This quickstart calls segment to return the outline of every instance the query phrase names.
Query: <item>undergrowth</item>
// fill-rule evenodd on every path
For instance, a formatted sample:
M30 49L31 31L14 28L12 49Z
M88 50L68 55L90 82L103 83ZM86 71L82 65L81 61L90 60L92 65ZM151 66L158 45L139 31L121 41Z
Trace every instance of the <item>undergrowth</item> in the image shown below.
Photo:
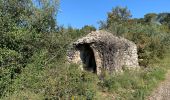
M147 68L142 68L137 71L133 70L126 70L125 69L123 73L114 73L111 75L107 74L103 80L99 80L95 74L88 72L84 71L82 72L78 67L78 65L72 64L69 66L66 64L61 63L57 62L55 67L49 66L51 65L44 67L40 65L41 61L43 61L43 57L39 59L39 62L33 62L28 65L23 71L22 75L21 75L15 80L14 84L10 87L10 91L8 91L8 95L7 95L2 99L7 100L24 100L28 99L33 100L54 100L67 99L78 100L83 99L92 100L96 99L99 100L103 99L108 100L113 99L113 95L116 100L143 100L157 87L160 82L161 81L165 79L165 75L168 69L170 68L168 60L169 54L166 58L158 62L151 65ZM35 59L38 59L36 56L35 57ZM42 67L37 67L37 66L41 66Z
M158 85L159 83L165 79L165 75L167 71L170 67L170 62L168 62L170 55L169 57L169 53L165 59L163 59L157 63L150 65L150 67L146 68L141 68L141 69L137 71L131 70L125 70L123 73L108 75L107 74L103 81L100 82L99 85L102 92L106 93L108 93L106 92L115 94L115 96L116 100L143 100L152 93L153 89L155 89Z

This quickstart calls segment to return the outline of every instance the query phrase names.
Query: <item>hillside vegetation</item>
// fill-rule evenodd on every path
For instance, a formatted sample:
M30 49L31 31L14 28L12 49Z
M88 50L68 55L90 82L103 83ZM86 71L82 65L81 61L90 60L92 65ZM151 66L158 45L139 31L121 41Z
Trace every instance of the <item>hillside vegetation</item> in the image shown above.
M84 99L88 99L88 100L105 98L111 99L113 96L118 99L127 100L143 100L157 85L163 79L167 69L170 67L168 60L170 56L168 52L170 44L170 29L169 25L170 19L169 13L161 19L161 24L154 24L151 20L155 14L148 14L143 18L137 19L131 18L131 12L126 8L116 7L110 12L108 14L106 21L100 21L100 29L111 32L115 35L124 37L136 43L138 48L139 62L142 68L138 71L130 71L124 68L124 73L120 74L114 73L110 75L106 73L104 79L100 80L96 74L79 70L76 64L67 65L66 52L70 43L96 29L95 27L87 25L79 29L72 28L71 26L67 28L57 25L56 17L59 5L59 0L36 0L37 3L32 2L32 0L0 0L0 72L0 99L9 100L23 100L27 99L32 100L44 100L77 99L79 100Z

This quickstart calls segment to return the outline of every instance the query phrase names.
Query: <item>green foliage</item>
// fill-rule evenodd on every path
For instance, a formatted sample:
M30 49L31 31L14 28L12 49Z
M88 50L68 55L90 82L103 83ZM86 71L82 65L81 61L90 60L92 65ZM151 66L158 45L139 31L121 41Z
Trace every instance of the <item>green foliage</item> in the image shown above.
M31 30L35 30L38 32L49 32L53 31L56 25L55 18L56 14L58 10L58 6L59 2L58 0L35 0L35 2L33 3L32 0L11 0L5 1L7 0L1 0L0 11L1 11L0 16L0 21L2 26L0 27L2 30L2 32L10 31L12 30L14 26L21 27L29 28ZM39 2L39 5L34 4L36 2Z
M128 20L131 16L131 14L129 10L128 11L127 7L125 8L117 6L118 7L113 8L111 12L108 13L108 17L107 22L109 27L114 21L118 21L116 22L120 21L124 21Z
M96 28L94 26L84 25L86 26L82 27L81 31L87 33L87 34L93 31L96 31Z
M157 83L163 80L164 80L165 74L165 69L163 68L161 68L162 66L161 67L152 67L138 71L135 71L125 70L125 72L120 74L114 74L110 76L110 75L105 77L103 81L103 82L100 83L100 86L106 91L108 91L117 95L116 99L127 100L143 100L151 93L152 89L156 87L158 85Z
M68 36L70 31L66 31L66 34L58 32L47 34L37 33L31 32L20 28L16 28L15 31L9 32L2 35L7 39L2 41L2 48L8 48L2 51L7 52L7 50L14 49L10 51L18 52L17 54L22 58L20 59L16 66L20 65L19 69L21 73L11 72L6 73L9 77L5 76L6 75L2 76L1 93L1 97L8 97L4 99L15 98L13 99L26 98L32 99L41 98L45 99L68 98L74 97L79 98L85 98L90 99L95 98L96 92L97 91L96 87L97 81L94 80L95 79L97 80L97 77L91 73L86 72L82 73L79 69L77 69L78 65L73 65L69 66L65 64L66 51L68 46L73 39ZM11 73L18 74L14 78L10 78ZM6 64L10 64L13 62L7 62L7 60L2 59L2 62L5 62ZM4 54L5 57L13 57L11 52L8 56ZM4 69L8 71L11 68L16 67L14 66ZM7 41L6 45L3 41ZM75 38L79 37L75 35ZM23 95L19 94L23 92ZM4 73L6 72L3 70ZM3 68L4 64L2 67Z
M69 37L71 41L74 41L79 38L86 35L91 32L96 30L97 29L93 26L86 25L80 29L76 29L70 26L66 29L62 27L58 27L60 28L58 29L61 34L63 35L67 35L67 37Z
M134 25L129 32L130 33L125 33L125 37L129 39L130 40L131 40L136 43L138 48L138 52L140 63L143 66L147 66L148 64L153 62L154 61L159 61L156 59L160 58L163 58L165 53L168 46L168 45L165 44L169 42L167 41L165 41L167 35L168 34L162 31L160 26L154 25L146 25L138 24L134 24ZM139 27L140 27L140 29L136 28Z
M29 16L28 21L28 26L30 29L34 29L38 32L51 32L55 30L56 24L56 20L55 18L58 11L59 5L59 0L35 0L36 3L37 1L39 5L35 4L34 4L32 8L33 8L32 12L33 14Z
M147 99L147 95L148 97L152 92L155 87L157 87L159 82L165 79L165 74L170 67L169 64L169 52L165 57L164 59L159 62L155 63L149 67L142 69L141 69L138 71L129 70L125 70L124 73L116 74L111 75L113 76L106 76L104 80L101 84L102 88L110 92L115 94L117 99L130 100L143 100Z
M152 20L156 19L157 15L153 13L149 14L146 14L144 19L130 19L131 13L130 15L130 11L126 8L116 7L109 13L108 14L107 22L104 24L102 24L101 28L111 32L115 35L124 37L132 41L136 44L138 48L139 62L141 66L148 66L148 64L155 62L153 61L158 61L158 59L162 59L169 46L169 39L166 37L169 37L169 30L167 25L158 25L150 22L154 22Z
M105 25L101 23L103 26L100 28L104 27L102 28L107 28L105 29L110 31L115 35L122 36L123 33L127 33L125 31L127 30L126 27L124 27L127 21L131 18L131 14L129 10L128 11L127 7L125 8L117 6L118 7L113 8L111 12L108 13L108 17L107 20L106 25Z
M52 55L54 53L52 49L58 43L54 44L52 42L52 36L46 37L48 36L41 33L44 32L50 32L54 30L55 29L50 27L55 27L55 23L51 23L55 21L55 13L57 12L58 2L55 0L56 1L48 0L44 1L39 1L41 4L41 8L37 7L33 4L32 0L7 0L9 1L4 0L0 0L0 35L1 40L0 41L0 75L0 98L9 93L12 93L11 87L13 84L15 79L22 73L22 69L24 69L31 60L31 59L34 54L35 53L44 48L48 48L47 50L51 51L52 52L48 53ZM41 13L45 13L45 16L41 19L37 16L41 16L38 11L41 11ZM33 25L32 21L37 22L39 21L37 20L41 20L44 22L40 23L34 23ZM43 27L41 27L41 29L39 24L43 25ZM61 53L60 56L64 53L58 52ZM60 42L58 45L61 46ZM50 2L51 4L46 4ZM60 55L58 53L56 55ZM49 62L52 60L48 61Z
M66 99L66 98L70 99L74 97L75 98L91 99L95 98L97 89L97 79L96 75L93 74L88 72L83 72L79 69L77 69L78 66L74 64L70 65L70 66L62 64L62 65L56 63L56 67L51 68L50 66L46 65L46 67L43 67L42 65L42 61L44 61L45 57L43 57L44 53L43 51L40 55L41 57L31 64L28 65L24 70L22 74L15 82L13 86L13 91L15 91L13 95L8 94L10 99L11 97L19 98L14 96L16 95L20 95L18 96L21 97L33 98L38 96L38 98L49 99ZM24 94L18 94L23 91L24 91ZM30 94L31 94L29 97L27 96Z
M0 48L0 97L4 95L8 92L7 89L8 87L9 89L12 83L12 79L14 79L17 75L21 73L21 69L22 67L20 62L22 58L22 56L20 54L13 50L4 49Z
M80 70L81 69L77 69L78 66L74 65L70 65L72 66L65 66L65 68L60 69L58 68L57 67L56 72L52 73L55 75L51 75L50 73L48 81L49 86L47 86L47 94L48 98L58 97L59 98L66 98L77 97L89 99L93 99L95 97L96 93L96 83L97 77L91 73L84 72L83 74ZM58 70L60 70L60 72L57 71ZM53 86L52 87L52 88L49 87ZM55 76L57 75L58 77Z
M31 0L0 0L0 49L0 99L10 100L11 98L15 100L21 99L22 100L29 99L33 100L52 99L85 99L89 100L96 99L99 91L98 86L104 90L116 93L120 97L127 99L136 99L134 98L142 99L154 88L159 81L163 79L165 72L161 65L158 67L149 67L138 72L132 71L125 71L122 75L117 74L109 75L104 78L104 80L99 80L95 74L80 70L78 66L74 64L68 65L66 59L66 51L70 43L79 38L97 29L92 26L86 25L80 29L76 29L71 27L66 28L57 26L56 19L55 20L58 9L59 0L34 0L38 3L35 3ZM152 15L148 14L144 19L130 19L131 17L130 11L126 8L116 7L108 14L108 18L106 23L103 22L101 28L112 32L116 35L125 37L133 41L137 44L140 61L140 65L146 66L152 62L157 61L164 57L165 52L170 44L169 26L165 22L163 25L159 26L148 23L145 22L151 19Z

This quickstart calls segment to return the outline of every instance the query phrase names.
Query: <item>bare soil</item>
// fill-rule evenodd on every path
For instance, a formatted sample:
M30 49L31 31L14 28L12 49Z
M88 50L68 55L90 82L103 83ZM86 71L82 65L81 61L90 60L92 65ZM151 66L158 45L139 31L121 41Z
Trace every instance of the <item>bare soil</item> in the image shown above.
M166 75L166 77L164 81L160 83L161 84L157 87L159 88L156 88L153 92L148 98L148 100L170 100L170 70L169 70Z

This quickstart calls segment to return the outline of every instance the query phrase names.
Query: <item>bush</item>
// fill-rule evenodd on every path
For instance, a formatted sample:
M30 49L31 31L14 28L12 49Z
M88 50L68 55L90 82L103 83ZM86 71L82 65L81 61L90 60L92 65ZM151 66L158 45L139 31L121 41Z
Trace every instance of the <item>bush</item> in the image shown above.
M146 96L147 96L151 93L152 89L156 87L158 85L157 83L164 79L165 75L166 72L164 68L158 67L148 67L150 68L139 70L140 71L125 70L125 72L118 74L114 74L110 76L106 76L102 82L100 82L100 86L103 87L101 88L106 90L104 91L108 91L117 95L116 99L134 100L144 100Z
M118 7L114 7L111 12L108 13L108 15L106 23L102 22L100 22L105 24L101 24L101 28L108 31L112 32L113 34L117 36L121 36L126 38L132 41L137 44L138 49L138 53L140 61L140 65L145 67L152 63L156 61L158 61L158 59L162 59L165 55L164 55L170 42L168 38L166 37L169 37L169 30L168 25L157 25L156 23L150 22L152 18L153 17L158 15L154 14L148 14L144 17L146 18L136 19L131 19L131 15L130 11L126 8Z
M90 100L96 97L97 87L97 76L92 73L88 72L82 72L78 67L78 65L72 64L70 66L67 64L62 64L65 62L60 62L60 60L55 58L49 62L51 63L47 63L49 60L48 50L41 50L33 55L31 59L31 63L28 63L26 67L22 70L22 74L21 74L14 80L13 81L12 87L8 88L8 91L11 91L7 93L2 97L9 97L5 99L15 97L16 99L20 98L29 98L29 99L33 98L54 99L64 99L69 98L67 99L76 98L81 99L81 98ZM24 92L23 95L19 93ZM17 98L16 95L20 96ZM27 96L30 95L30 97Z
M0 48L0 98L3 94L4 96L8 91L9 93L8 88L10 88L10 87L12 83L14 78L16 78L17 75L21 73L22 67L21 62L20 64L22 57L18 52L17 52L13 50L4 49Z

